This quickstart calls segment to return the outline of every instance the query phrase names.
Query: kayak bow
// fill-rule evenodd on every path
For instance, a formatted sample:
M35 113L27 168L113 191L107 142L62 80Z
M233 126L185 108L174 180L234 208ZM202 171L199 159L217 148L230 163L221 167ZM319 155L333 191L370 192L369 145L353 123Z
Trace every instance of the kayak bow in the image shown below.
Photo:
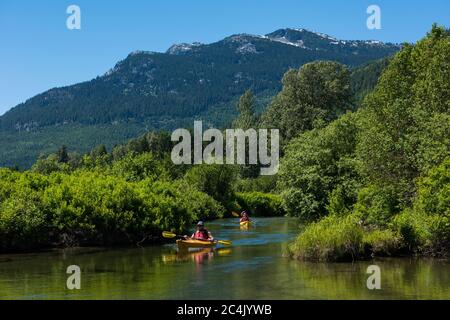
M242 221L244 222L240 222L240 227L243 228L249 228L251 226L251 222L249 221Z

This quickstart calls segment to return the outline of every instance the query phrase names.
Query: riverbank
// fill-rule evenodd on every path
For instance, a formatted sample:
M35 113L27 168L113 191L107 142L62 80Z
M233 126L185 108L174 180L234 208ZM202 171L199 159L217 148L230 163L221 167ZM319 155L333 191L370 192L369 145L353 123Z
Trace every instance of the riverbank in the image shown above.
M291 139L281 162L277 186L283 199L283 205L290 216L297 216L309 224L289 248L291 256L301 260L324 261L351 261L374 256L418 255L434 257L446 257L450 255L450 84L450 34L447 28L434 25L425 37L414 44L405 46L389 60L388 66L384 69L374 89L365 97L357 110L343 114L331 123L302 132ZM292 85L282 89L286 91L284 98L291 97Z
M448 258L450 254L450 218L448 204L449 199L448 194L450 178L450 159L435 169L430 171L429 175L418 182L418 190L413 208L406 208L398 214L391 214L386 217L370 217L365 208L360 205L353 212L342 215L334 214L328 216L317 222L307 225L304 230L288 248L288 254L295 259L314 261L351 261L379 256L420 256L442 258Z

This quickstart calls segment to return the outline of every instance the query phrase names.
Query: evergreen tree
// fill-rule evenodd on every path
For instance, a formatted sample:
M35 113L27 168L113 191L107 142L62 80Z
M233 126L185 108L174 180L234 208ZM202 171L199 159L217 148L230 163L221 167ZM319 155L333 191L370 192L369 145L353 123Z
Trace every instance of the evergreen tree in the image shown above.
M93 159L101 158L102 157L108 154L106 147L103 143L92 150L90 154Z
M247 90L240 98L236 107L239 113L238 117L237 117L233 123L233 127L237 129L247 130L250 129L257 129L258 125L258 118L255 112L255 99L251 90ZM258 176L260 172L260 165L253 165L245 164L247 165L240 166L240 173L241 177L246 178L254 178ZM250 143L246 142L246 150L249 150L249 144ZM248 164L249 158L248 153L245 158Z
M247 90L240 98L238 103L237 108L239 115L233 123L233 127L241 129L246 130L250 128L256 128L257 124L257 117L255 111L255 98L251 90Z
M69 161L69 156L68 154L66 145L62 145L57 152L57 156L59 164L60 163L68 163Z

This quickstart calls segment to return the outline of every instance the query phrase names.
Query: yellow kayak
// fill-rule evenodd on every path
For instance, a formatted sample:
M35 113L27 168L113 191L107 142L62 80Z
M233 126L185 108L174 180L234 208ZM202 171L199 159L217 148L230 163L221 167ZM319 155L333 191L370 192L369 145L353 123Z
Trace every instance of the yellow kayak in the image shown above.
M186 250L190 248L212 248L216 246L218 244L215 242L199 240L187 239L189 240L177 240L176 242L180 250Z
M242 221L244 222L240 222L240 227L243 228L249 228L251 226L251 222L249 221Z

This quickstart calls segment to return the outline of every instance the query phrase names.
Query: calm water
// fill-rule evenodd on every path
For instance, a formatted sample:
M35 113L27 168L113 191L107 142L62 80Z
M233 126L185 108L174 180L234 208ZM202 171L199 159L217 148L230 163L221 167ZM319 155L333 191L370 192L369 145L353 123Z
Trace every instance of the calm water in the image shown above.
M296 220L285 218L257 219L256 227L248 231L241 231L237 225L236 219L219 220L209 224L216 238L233 240L232 248L220 248L213 252L200 252L179 256L174 245L168 245L143 248L111 249L80 249L21 255L0 255L0 299L386 299L450 299L450 262L439 260L409 259L385 259L354 263L323 264L296 262L281 256L286 242L294 237L298 230ZM373 263L379 265L382 273L382 290L371 291L366 288L366 268ZM70 265L79 265L82 271L82 288L78 291L66 290L66 268Z

